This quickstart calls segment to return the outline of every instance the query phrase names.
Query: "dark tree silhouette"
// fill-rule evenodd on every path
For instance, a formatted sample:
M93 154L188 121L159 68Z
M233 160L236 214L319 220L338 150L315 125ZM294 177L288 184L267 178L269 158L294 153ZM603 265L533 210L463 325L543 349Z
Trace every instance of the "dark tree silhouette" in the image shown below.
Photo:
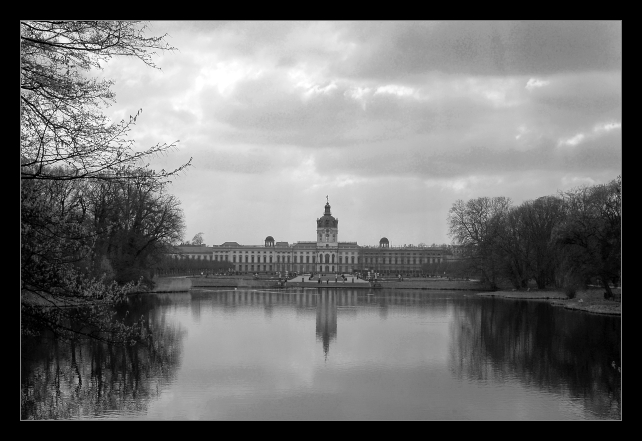
M127 137L140 112L125 121L114 123L103 114L103 109L115 100L111 80L96 80L94 73L113 56L135 57L151 68L157 68L152 60L156 50L174 50L164 40L166 36L146 37L147 25L137 22L113 21L22 21L21 26L20 50L21 250L21 330L26 334L49 332L58 337L75 338L84 337L129 343L136 340L141 323L126 324L113 320L113 309L136 284L121 284L134 279L134 274L123 278L123 269L141 267L149 262L150 251L182 237L182 216L174 199L164 193L164 187L172 177L190 165L191 160L173 171L152 171L144 160L175 147L175 143L155 145L146 150L134 149L134 140Z

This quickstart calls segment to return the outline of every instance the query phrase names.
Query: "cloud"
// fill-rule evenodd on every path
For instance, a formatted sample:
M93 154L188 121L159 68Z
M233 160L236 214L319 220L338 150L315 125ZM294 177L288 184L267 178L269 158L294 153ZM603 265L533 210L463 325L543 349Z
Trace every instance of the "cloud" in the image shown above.
M587 140L597 139L606 135L613 131L619 131L621 128L621 123L617 122L610 122L606 123L600 123L594 126L590 132L584 133L579 133L571 137L558 140L558 146L575 146L582 143ZM617 144L621 147L621 140ZM612 135L611 138L615 138Z
M594 132L599 133L604 132L608 132L612 130L621 129L621 123L619 122L607 122L609 123L600 124L596 125L593 130Z
M117 80L114 88L118 101L107 111L117 119L145 110L131 134L141 147L181 139L175 152L153 159L153 165L168 168L193 157L194 167L174 181L173 190L184 203L189 237L202 230L211 244L235 239L241 243L259 243L268 234L287 240L313 240L314 216L321 216L326 193L332 196L344 226L342 238L375 244L385 234L402 243L447 242L445 216L454 199L491 195L507 195L517 199L550 194L577 180L605 181L621 173L622 151L621 124L622 116L621 21L463 22L459 21L281 22L226 22L153 22L157 32L168 32L178 51L161 53L156 61L163 71L152 70L131 59L114 59L105 68L104 77ZM381 217L381 203L387 204Z
M396 95L401 97L406 96L411 96L416 92L412 88L391 84L379 87L375 90L374 94L385 93Z
M588 72L572 75L567 73L549 76L547 87L531 88L530 101L534 106L544 106L547 111L566 112L583 118L588 115L592 118L598 118L602 119L611 118L621 114L622 83L621 72Z
M389 81L404 78L417 78L424 73L435 72L481 76L488 75L526 75L597 70L601 71L621 70L622 23L618 21L455 21L436 22L430 21L408 22L385 21L381 22L342 22L336 26L344 41L354 43L359 49L354 51L348 62L335 62L333 72L342 75L355 78L376 78Z
M580 133L569 138L560 140L558 143L558 146L569 145L569 146L573 146L577 145L582 142L585 138L585 134Z
M536 78L530 78L527 83L526 86L526 90L530 90L537 87L542 87L547 85L551 83L549 81L534 79Z

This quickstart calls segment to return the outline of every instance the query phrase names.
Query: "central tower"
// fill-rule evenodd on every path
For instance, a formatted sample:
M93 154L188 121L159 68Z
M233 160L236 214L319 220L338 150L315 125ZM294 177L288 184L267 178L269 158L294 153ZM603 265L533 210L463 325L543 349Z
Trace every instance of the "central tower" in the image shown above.
M325 205L325 211L323 216L317 219L317 248L336 248L338 244L338 219L335 219L331 214L331 207L328 200Z

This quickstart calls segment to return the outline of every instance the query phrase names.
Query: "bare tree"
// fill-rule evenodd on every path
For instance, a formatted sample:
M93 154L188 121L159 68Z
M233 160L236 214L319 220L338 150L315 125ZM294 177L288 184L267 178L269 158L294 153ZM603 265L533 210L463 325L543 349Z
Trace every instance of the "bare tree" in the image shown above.
M532 201L526 201L519 208L519 213L522 220L522 227L525 239L529 244L532 251L529 256L528 261L529 271L541 290L548 285L555 282L555 276L560 264L560 249L552 238L555 227L564 219L563 202L560 198L553 196L545 196Z
M109 80L98 80L94 74L113 56L135 57L151 68L157 68L152 60L156 50L174 50L164 40L166 36L146 37L147 25L137 22L113 21L23 21L20 25L20 123L21 198L21 330L28 335L46 331L72 339L84 336L128 343L139 336L137 322L130 326L113 321L113 306L124 300L126 293L134 289L134 284L121 285L94 277L97 268L106 274L111 270L110 254L101 253L101 244L124 222L136 222L135 231L149 240L156 228L176 228L164 216L163 206L171 210L178 202L163 196L163 186L174 175L190 165L191 160L174 170L151 171L144 160L175 147L176 143L158 144L142 151L134 149L134 141L127 137L140 112L126 120L114 124L102 112L115 98ZM105 199L97 205L91 198L100 182L144 184L148 197L138 205L118 194L105 194ZM116 201L130 201L132 210L122 210L118 219L108 204ZM135 246L140 255L146 248L143 242ZM101 256L96 267L92 262L92 257ZM124 235L130 243L136 237ZM156 199L156 209L148 204Z
M464 246L465 257L473 261L487 284L493 289L497 289L497 279L499 275L502 257L497 243L499 231L501 227L500 214L508 212L511 205L510 198L500 197L489 198L485 196L465 202L461 200L455 201L448 214L449 234L458 244Z
M528 264L532 250L532 243L526 235L521 214L521 207L513 207L508 210L497 213L495 221L497 226L495 231L496 237L495 243L497 248L501 251L500 267L503 276L509 280L515 288L527 288L530 277Z
M125 121L113 123L102 112L115 98L110 80L99 80L90 74L114 56L126 56L138 58L147 65L156 68L152 60L156 50L174 50L164 40L165 36L155 37L144 36L147 26L137 22L120 21L24 21L21 24L20 67L21 173L22 179L77 179L98 178L103 179L126 178L133 169L143 166L144 159L175 147L177 141L169 144L158 144L143 151L133 150L134 141L126 137L142 110ZM188 166L189 162L175 170L158 172L156 177L164 179ZM64 167L65 173L51 172L58 167Z
M598 278L605 289L607 297L612 297L611 284L619 281L621 274L621 232L622 210L622 181L620 175L614 180L605 185L585 186L561 194L566 212L563 222L559 223L554 232L556 240L563 248L565 254L564 265L568 274L582 283L592 277Z
M203 243L203 234L204 233L200 232L196 234L192 240L192 245L202 245Z

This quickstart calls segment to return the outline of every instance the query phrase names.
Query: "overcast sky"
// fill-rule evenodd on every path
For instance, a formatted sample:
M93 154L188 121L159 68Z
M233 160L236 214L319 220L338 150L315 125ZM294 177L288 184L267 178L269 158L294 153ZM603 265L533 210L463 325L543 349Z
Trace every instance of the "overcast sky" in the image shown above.
M510 197L514 204L586 184L607 183L622 172L622 23L617 21L492 22L328 21L173 22L152 22L151 35L169 34L167 42L179 50L161 53L155 59L159 72L134 59L118 58L105 65L104 76L115 81L116 102L106 113L117 121L144 110L132 135L141 148L180 139L176 150L151 162L156 169L178 166L193 156L193 166L175 179L169 191L181 200L186 222L186 241L201 231L206 245L235 241L245 245L260 245L269 234L279 242L315 241L316 219L322 216L327 195L334 215L339 219L339 240L375 246L384 235L392 245L450 243L446 216L455 200L500 196Z

